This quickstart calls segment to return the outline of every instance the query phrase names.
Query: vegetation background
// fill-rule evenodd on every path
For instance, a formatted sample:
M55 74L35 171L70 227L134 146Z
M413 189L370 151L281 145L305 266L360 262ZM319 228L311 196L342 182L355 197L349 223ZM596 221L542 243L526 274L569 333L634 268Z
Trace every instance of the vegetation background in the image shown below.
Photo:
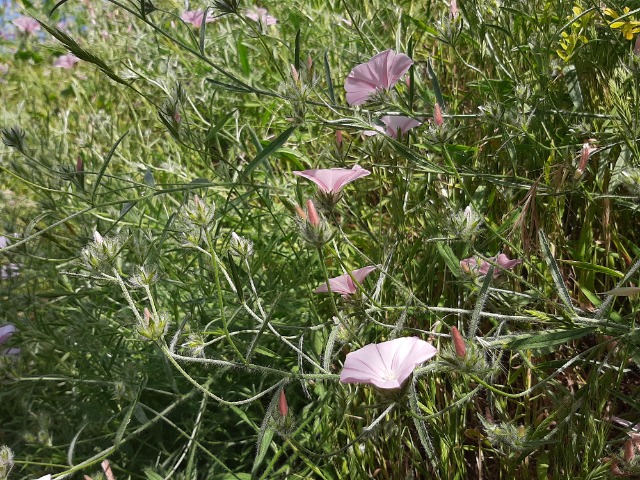
M0 251L0 324L14 324L18 330L4 341L0 365L0 445L0 478L102 478L101 461L108 459L116 479L378 478L595 479L639 475L638 298L640 174L639 129L640 3L621 1L435 0L292 0L273 2L138 0L4 3L0 58L0 127L0 233L8 242ZM345 354L369 343L415 335L437 346L440 355L416 371L401 393L338 382ZM321 212L334 237L322 246L308 244L301 232L309 226L295 211L315 194L312 185L291 171L357 165L373 172L348 186L334 210ZM356 108L345 103L343 84L351 69L388 48L409 55L415 63L400 83L376 101ZM368 265L378 265L352 300L312 292L329 278ZM404 136L367 135L386 114L402 114L423 122ZM216 21L193 26L180 18L185 10L207 10ZM466 357L457 356L449 338L454 325L465 335ZM23 33L13 22L18 14L38 19L39 30ZM523 262L511 271L494 264L498 252ZM468 257L493 265L487 276L465 267ZM248 11L263 6L278 23L251 20ZM69 69L52 66L69 51L81 60ZM436 104L443 110L443 123L433 121ZM281 409L280 394L285 391L289 411Z

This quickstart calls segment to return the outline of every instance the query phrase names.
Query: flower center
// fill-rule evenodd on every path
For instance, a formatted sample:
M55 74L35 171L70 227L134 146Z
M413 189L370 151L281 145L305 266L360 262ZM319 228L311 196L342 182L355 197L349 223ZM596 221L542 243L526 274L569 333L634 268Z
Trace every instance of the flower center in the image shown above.
M386 381L392 381L397 379L397 376L395 372L389 369L386 369L382 376L382 379Z

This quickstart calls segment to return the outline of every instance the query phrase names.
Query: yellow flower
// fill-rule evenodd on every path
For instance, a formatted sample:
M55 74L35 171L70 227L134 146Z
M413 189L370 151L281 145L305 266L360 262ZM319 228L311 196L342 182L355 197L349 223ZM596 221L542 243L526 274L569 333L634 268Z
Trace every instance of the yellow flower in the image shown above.
M614 10L610 8L605 8L604 14L616 20L610 24L610 28L615 29L621 29L625 39L632 40L636 34L640 33L640 21L636 21L633 16L628 15L630 11L629 7L624 7L622 15L620 15Z

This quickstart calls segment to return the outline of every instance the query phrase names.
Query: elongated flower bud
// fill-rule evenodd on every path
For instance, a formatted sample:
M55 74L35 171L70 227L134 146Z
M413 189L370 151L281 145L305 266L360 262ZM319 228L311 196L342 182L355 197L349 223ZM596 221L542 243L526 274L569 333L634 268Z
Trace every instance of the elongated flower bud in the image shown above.
M433 114L434 123L439 127L443 125L444 123L441 106L437 102L434 107L434 116Z
M464 358L466 355L466 345L458 329L454 325L451 329L451 333L456 353L459 357Z
M280 391L278 407L279 411L279 412L282 417L286 417L289 409L284 389Z
M320 220L317 211L313 202L311 199L307 199L307 210L309 218L309 223L314 227L318 227L320 223Z
M634 457L634 447L633 440L629 439L625 442L624 447L624 459L626 462L630 462Z

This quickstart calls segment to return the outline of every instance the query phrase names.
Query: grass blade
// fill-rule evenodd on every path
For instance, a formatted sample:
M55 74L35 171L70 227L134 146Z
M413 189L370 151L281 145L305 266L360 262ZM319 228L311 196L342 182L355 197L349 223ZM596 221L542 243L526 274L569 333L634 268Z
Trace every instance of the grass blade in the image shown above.
M325 75L329 97L333 104L336 104L334 89L332 80L330 67L328 59L328 52L325 52L324 59L324 63Z
M542 251L545 261L550 269L553 281L556 286L559 297L571 313L575 313L571 298L564 282L564 279L554 258L546 236L542 230L539 230L539 238L542 249Z
M262 149L250 163L243 172L243 176L248 177L256 168L285 143L297 127L295 126L290 127L282 133L266 147Z
M128 131L121 136L113 146L106 157L103 163L96 179L96 182L92 191L91 199L92 203L95 201L96 194L98 189L100 185L101 180L112 158L117 148L124 138L128 133Z

